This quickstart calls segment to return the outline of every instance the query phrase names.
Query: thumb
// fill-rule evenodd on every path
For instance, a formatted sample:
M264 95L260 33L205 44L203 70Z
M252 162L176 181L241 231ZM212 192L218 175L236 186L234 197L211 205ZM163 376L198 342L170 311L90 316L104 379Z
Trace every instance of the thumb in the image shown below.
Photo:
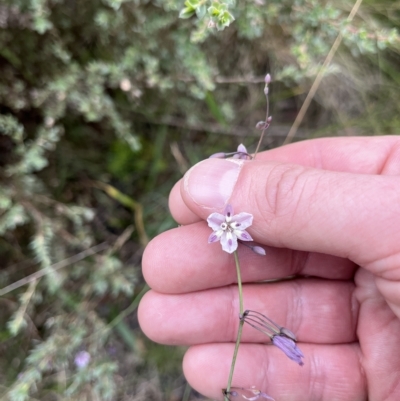
M254 215L253 226L248 229L254 240L271 246L323 253L349 258L358 264L387 279L400 279L400 269L395 269L400 263L400 177L336 172L283 163L256 160L250 161L231 159L208 159L199 163L186 173L181 186L181 195L186 205L196 214L205 220L214 211L222 212L227 203L233 205L234 213L247 212Z

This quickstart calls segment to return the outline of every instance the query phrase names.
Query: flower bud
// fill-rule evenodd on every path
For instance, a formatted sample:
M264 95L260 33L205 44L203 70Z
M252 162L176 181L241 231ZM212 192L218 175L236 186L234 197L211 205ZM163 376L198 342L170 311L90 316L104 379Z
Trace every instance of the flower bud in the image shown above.
M264 256L266 255L266 253L265 249L259 246L254 246L250 248L252 249L252 251L259 255Z
M256 124L255 128L261 130L263 130L264 129L266 125L265 121L260 121Z
M224 159L226 156L226 154L222 152L218 152L218 153L213 154L210 156L208 157L211 158L217 158Z

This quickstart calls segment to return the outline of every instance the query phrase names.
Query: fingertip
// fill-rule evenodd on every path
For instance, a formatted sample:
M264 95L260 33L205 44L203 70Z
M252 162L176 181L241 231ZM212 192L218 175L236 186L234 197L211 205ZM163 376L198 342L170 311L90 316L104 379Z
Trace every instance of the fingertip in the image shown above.
M175 221L179 224L185 225L190 224L196 222L200 220L200 218L188 208L183 199L181 193L181 188L182 180L179 180L174 186L170 192L169 201L169 208L172 215Z
M149 299L153 298L152 297L151 292L152 294L152 290L150 290L144 295L140 301L138 308L137 317L138 315L138 322L143 333L152 340L154 341L151 331L148 325L149 320L148 317L148 312L152 310L150 306Z
M210 348L209 344L191 346L184 355L182 365L184 374L191 387L210 398L216 400L223 400L222 389L227 381L227 372L229 372L229 361L224 361L226 366L221 369L221 359L218 364L214 364L210 363L210 360L215 360L215 354L209 352ZM216 383L221 383L221 387L217 388ZM211 349L215 352L215 348Z
M165 331L169 332L172 330L167 330L169 325L169 317L166 312L167 312L165 307L163 307L163 297L158 293L150 289L143 297L140 302L138 309L138 321L142 331L148 338L155 342L159 343L174 344L173 338L170 339L165 336Z

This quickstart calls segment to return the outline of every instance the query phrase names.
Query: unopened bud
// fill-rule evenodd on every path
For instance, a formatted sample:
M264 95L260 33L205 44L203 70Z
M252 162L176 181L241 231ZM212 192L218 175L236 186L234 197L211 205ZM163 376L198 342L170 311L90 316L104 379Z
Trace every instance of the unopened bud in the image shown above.
M265 121L260 121L256 124L255 128L261 130L263 130L264 129L266 125Z
M267 96L269 92L269 90L268 86L265 86L264 90L264 94Z
M272 120L272 116L269 116L267 119L267 123L270 124Z
M268 85L269 85L269 84L271 81L271 77L269 73L267 75L266 73L265 80L265 84Z
M208 157L211 158L217 158L224 159L226 156L226 154L222 152L218 152L218 153L213 154L210 156Z
M254 246L250 249L252 249L252 251L259 255L265 256L266 254L266 253L265 249L259 246Z
M242 144L240 144L237 149L237 152L246 153L246 154L248 153L246 147Z

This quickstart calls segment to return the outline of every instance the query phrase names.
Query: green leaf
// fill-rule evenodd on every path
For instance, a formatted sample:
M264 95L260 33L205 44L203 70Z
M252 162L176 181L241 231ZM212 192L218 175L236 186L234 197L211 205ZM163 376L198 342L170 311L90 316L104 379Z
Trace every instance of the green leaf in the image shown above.
M221 11L220 10L220 9L214 6L210 6L207 11L211 18L212 17L219 17Z
M204 18L204 17L207 11L206 5L204 4L196 8L196 14L199 20L200 19Z
M179 14L179 18L183 19L187 19L191 17L195 14L195 9L187 7L183 9L182 9Z

